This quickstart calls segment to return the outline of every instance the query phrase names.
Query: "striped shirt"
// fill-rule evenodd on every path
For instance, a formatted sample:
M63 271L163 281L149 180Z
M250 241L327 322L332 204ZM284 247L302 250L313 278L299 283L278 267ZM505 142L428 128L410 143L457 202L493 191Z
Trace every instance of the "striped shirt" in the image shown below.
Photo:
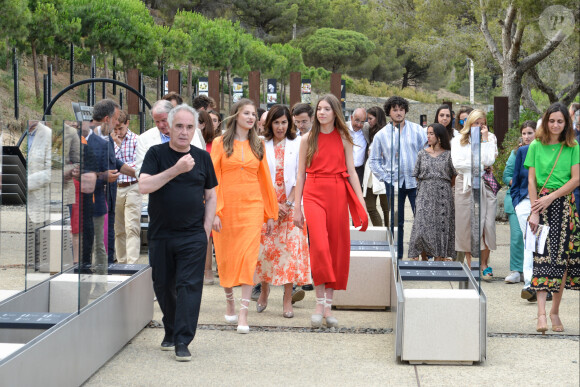
M116 159L120 160L132 168L136 168L136 154L137 142L138 136L129 129L122 142L120 148L116 143L114 144L115 150L115 155ZM120 174L118 181L120 183L126 183L135 181L136 179L133 177L128 176L124 174Z
M394 131L391 123L388 124L377 133L372 144L369 159L369 165L374 175L381 181L391 184L398 181L399 188L405 183L405 189L417 188L416 178L412 176L419 151L426 148L427 138L425 129L419 125L405 120L399 145L399 131L396 127ZM397 146L400 146L400 152L396 151Z

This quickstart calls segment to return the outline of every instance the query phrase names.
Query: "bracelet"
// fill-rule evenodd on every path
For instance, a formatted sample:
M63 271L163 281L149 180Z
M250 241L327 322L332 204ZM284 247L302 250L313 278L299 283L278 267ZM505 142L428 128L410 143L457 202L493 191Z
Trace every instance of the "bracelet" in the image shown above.
M287 200L285 203L287 206L292 207L294 206L294 203L290 201Z

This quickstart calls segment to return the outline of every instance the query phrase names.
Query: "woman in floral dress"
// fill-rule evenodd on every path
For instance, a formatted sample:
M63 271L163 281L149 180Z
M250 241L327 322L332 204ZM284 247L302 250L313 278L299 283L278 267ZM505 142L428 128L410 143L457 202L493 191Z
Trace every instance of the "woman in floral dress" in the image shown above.
M269 111L265 123L266 155L278 201L279 214L272 233L268 236L264 227L261 238L260 253L256 271L258 278L262 285L262 291L256 307L259 313L266 310L269 292L269 285L279 286L284 284L283 316L287 318L293 318L292 301L292 291L293 285L304 285L310 283L310 275L309 256L306 231L295 226L293 222L294 212L294 189L296 178L300 142L291 124L291 113L285 106L275 105Z

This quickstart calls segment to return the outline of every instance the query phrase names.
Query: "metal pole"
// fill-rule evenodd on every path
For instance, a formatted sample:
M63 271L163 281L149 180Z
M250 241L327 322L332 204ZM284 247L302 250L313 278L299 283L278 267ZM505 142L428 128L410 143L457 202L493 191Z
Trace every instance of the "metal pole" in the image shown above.
M470 63L470 104L474 104L474 64L472 59L469 59Z
M113 79L116 80L116 58L114 55L113 60ZM116 84L113 84L113 95L116 95Z
M48 88L47 84L48 84L47 76L45 73L43 76L43 111L45 111L47 106L48 106Z
M142 73L139 73L138 84L138 89L140 93L142 93L143 87L143 77ZM143 105L139 105L140 108Z
M74 44L71 43L70 50L70 84L73 84L74 82Z
M119 92L119 104L121 108L122 110L123 108L123 92L121 89Z
M91 93L90 98L91 102L90 106L94 106L94 105L96 101L96 91L95 84L91 82L91 89L90 87ZM96 78L96 61L94 56L91 56L91 78Z
M18 78L19 80L18 65L18 60L16 54L16 48L13 48L13 68L14 90L14 115L15 119L19 119L19 85Z
M51 101L52 97L52 65L51 63L48 67L47 82L47 99L48 103Z

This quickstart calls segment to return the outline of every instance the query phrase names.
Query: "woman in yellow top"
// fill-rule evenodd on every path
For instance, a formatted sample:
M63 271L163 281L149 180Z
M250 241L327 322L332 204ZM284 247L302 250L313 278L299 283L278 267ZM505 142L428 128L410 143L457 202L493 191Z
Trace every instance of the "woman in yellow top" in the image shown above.
M213 141L211 156L218 181L217 194L218 198L215 218L213 224L214 240L220 283L224 288L227 302L226 321L234 324L238 322L237 332L248 333L247 313L250 300L254 274L259 254L260 238L263 223L267 224L266 234L270 235L278 216L278 206L276 194L272 183L263 143L258 136L256 124L256 109L251 100L243 98L233 106L224 134ZM236 315L232 287L242 285L239 319Z

